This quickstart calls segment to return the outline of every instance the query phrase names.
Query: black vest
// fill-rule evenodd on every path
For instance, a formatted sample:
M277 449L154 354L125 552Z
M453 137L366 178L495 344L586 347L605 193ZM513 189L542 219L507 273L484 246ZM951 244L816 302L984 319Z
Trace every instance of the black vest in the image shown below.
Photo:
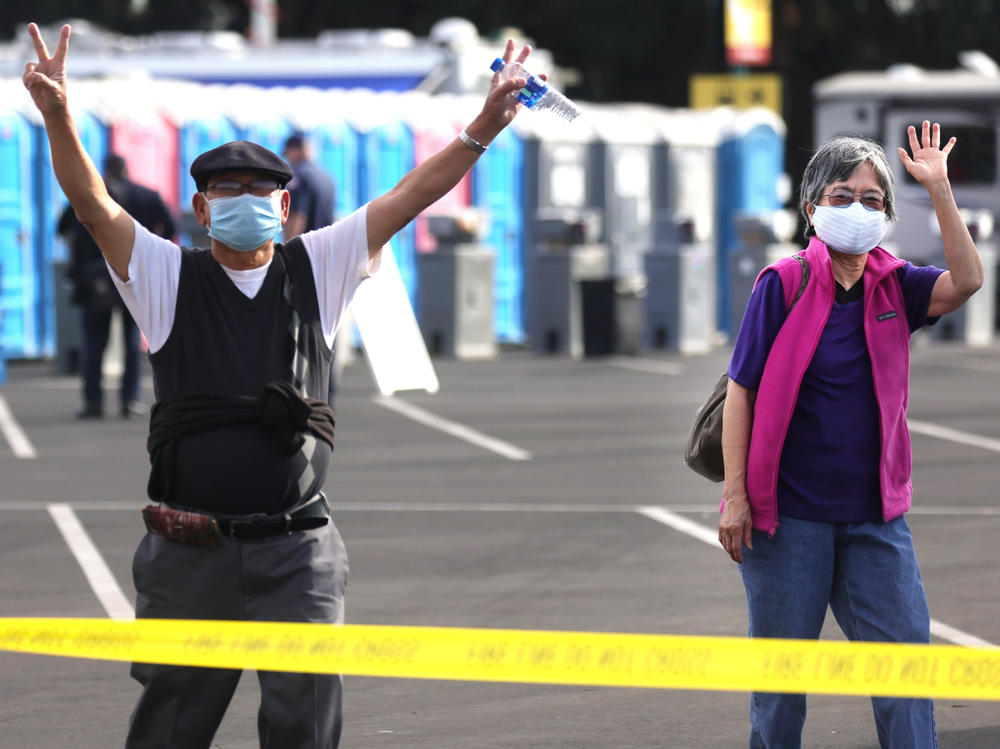
M283 246L278 245L259 292L250 300L233 283L208 250L183 250L174 323L164 346L151 356L156 401L191 394L261 396L265 382L281 381L297 386L303 396L326 399L333 353L324 340L311 265L301 240L295 239ZM217 428L178 439L171 495L165 499L172 504L226 514L272 513L284 511L322 488L329 468L331 447L311 435L298 453L286 457L272 434L262 425L243 424ZM293 315L297 317L297 352L292 332Z

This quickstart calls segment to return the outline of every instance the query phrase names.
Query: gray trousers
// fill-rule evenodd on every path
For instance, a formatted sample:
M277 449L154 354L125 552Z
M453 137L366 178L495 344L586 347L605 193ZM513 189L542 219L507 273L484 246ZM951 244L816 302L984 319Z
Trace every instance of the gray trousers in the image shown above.
M224 539L222 548L210 549L170 541L148 534L141 540L133 560L133 577L137 593L136 618L200 619L343 623L348 567L347 554L333 520L325 527L258 542L241 542ZM240 670L182 667L134 663L130 674L144 686L131 717L126 749L208 749L240 679ZM263 672L257 672L262 696L257 719L261 749L334 749L339 743L342 719L342 685L340 675Z

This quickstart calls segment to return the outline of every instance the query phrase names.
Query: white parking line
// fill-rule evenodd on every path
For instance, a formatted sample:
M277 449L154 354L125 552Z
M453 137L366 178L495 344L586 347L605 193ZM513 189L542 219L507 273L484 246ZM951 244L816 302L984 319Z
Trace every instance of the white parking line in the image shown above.
M14 417L5 399L0 395L0 431L5 437L16 457L24 459L31 459L36 458L37 454L32 444Z
M1000 363L996 362L987 362L967 361L954 365L960 368L990 373L995 373L1000 372Z
M980 436L975 434L916 420L907 419L909 430L916 433L958 443L993 451L1000 452L1000 440Z
M1000 507L983 507L957 506L953 507L941 506L916 506L910 508L907 512L908 515L941 515L966 516L970 515L989 516L995 516L1000 515Z
M644 506L635 509L638 513L657 521L713 546L718 546L718 531L683 517L672 511L660 506Z
M17 387L36 390L77 391L80 389L80 383L78 377L60 376L42 379L24 380L20 380ZM150 376L144 376L140 378L140 387L144 389L153 390L153 378Z
M708 527L679 516L663 507L651 506L645 506L635 509L638 513L678 530L722 551L718 538L717 529ZM960 645L968 647L993 648L999 647L994 644L939 621L931 618L930 625L931 634L941 639Z
M636 506L625 504L594 504L527 502L411 502L385 501L345 502L333 501L333 510L340 512L481 512L500 513L504 512L587 513L637 513ZM914 506L906 514L911 515L950 516L976 516L989 517L1000 516L1000 507L984 506ZM125 511L138 513L143 505L128 501L78 501L70 504L76 511ZM699 514L718 514L718 503L661 505L657 506L672 513ZM43 509L47 506L41 502L0 500L0 510L27 511Z
M489 436L456 422L435 415L414 405L390 396L376 396L371 400L382 406L395 411L413 420L444 432L475 445L496 453L514 461L524 461L531 460L533 454L510 443Z
M563 513L605 513L634 512L671 527L715 548L718 544L717 530L683 517L679 512L698 513L706 511L701 505L650 506L505 503L422 503L369 502L365 503L334 503L334 511L387 512L540 512ZM80 523L72 507L64 503L51 503L46 507L84 572L93 590L111 618L120 619L134 619L133 610L103 558ZM930 627L931 634L941 639L966 647L994 648L998 645L931 618ZM125 502L76 503L81 510L137 510L137 505ZM924 508L931 514L973 514L996 515L996 508ZM0 502L0 509L22 510L39 509L38 505L25 502Z
M99 551L83 527L71 506L64 503L53 503L46 506L48 511L71 551L75 557L95 594L110 618L122 620L134 620L134 610L122 591Z
M964 632L932 618L930 621L930 630L931 634L937 637L961 646L980 648L997 648L998 646L994 644L970 634Z
M635 359L624 357L612 357L607 360L607 363L621 368L648 373L674 376L681 375L684 370L682 366L676 363L649 359Z
M995 373L1000 372L1000 362L969 359L953 359L943 360L935 358L922 360L915 365L920 366L941 366L974 371L990 373Z

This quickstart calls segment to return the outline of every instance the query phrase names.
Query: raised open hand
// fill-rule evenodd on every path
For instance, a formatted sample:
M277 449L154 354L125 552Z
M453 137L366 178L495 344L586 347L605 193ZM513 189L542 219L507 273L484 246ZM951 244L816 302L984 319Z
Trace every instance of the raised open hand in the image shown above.
M489 92L483 110L484 114L496 119L499 126L503 127L510 123L522 106L513 94L522 87L523 78L507 79L498 72L494 74ZM510 63L513 56L515 44L512 39L508 39L502 58L505 63ZM530 54L531 50L530 45L524 45L514 62L523 64Z
M64 25L61 30L55 53L50 57L46 45L36 24L31 22L28 27L38 58L38 62L28 62L25 67L22 79L34 102L40 111L44 114L66 106L66 60L70 35L70 25Z
M947 182L947 157L957 142L954 136L941 148L940 124L936 123L931 126L930 122L925 120L922 124L921 140L918 144L915 126L909 126L907 130L912 159L904 148L898 148L898 152L903 165L911 176L927 188L939 183Z

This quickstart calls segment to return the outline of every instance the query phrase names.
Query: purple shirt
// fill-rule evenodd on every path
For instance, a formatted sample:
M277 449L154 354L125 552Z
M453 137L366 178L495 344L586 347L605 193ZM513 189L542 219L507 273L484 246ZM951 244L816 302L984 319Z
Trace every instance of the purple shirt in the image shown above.
M779 514L806 520L826 522L857 522L882 519L879 479L879 428L871 365L863 325L863 279L847 293L840 288L801 386L781 455L777 492ZM778 273L768 271L754 288L738 335L728 370L731 379L751 390L758 389L767 355L786 315L784 291ZM911 332L937 321L927 317L931 293L942 270L932 266L917 267L908 262L897 270Z

